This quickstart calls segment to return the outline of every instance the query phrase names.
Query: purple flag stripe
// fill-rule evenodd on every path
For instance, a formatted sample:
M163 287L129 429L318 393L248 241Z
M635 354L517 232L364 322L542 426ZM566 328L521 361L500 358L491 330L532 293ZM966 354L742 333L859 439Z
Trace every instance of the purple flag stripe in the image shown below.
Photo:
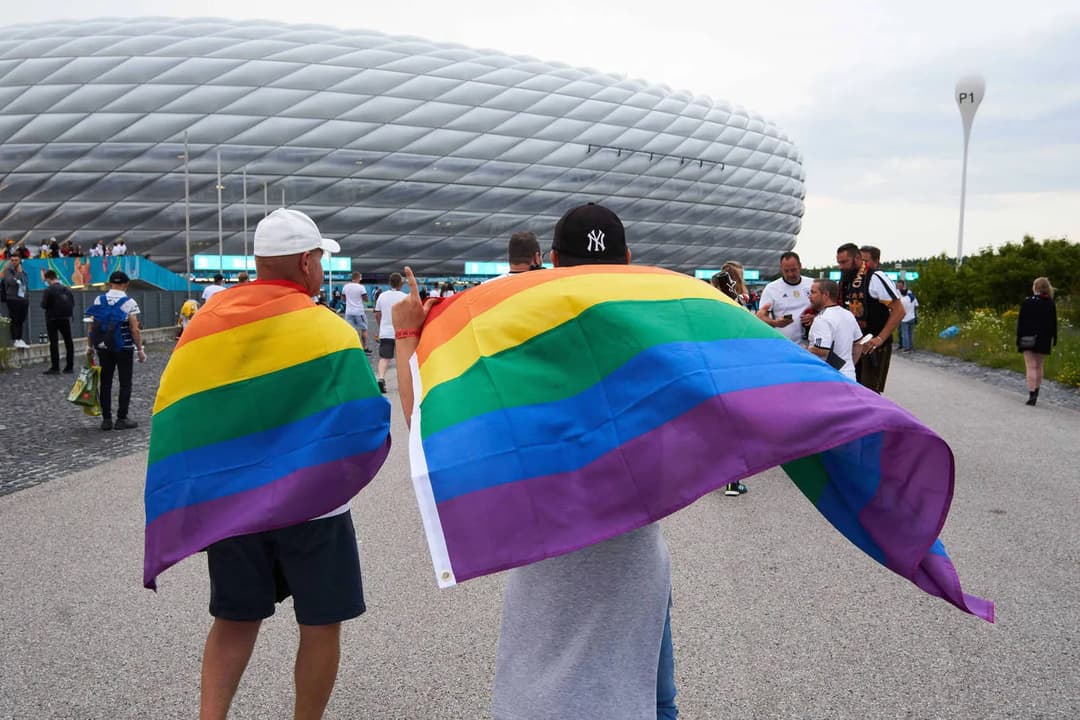
M881 475L876 492L858 514L859 520L885 553L886 566L903 577L914 580L916 570L933 545L945 523L953 495L954 461L951 450L946 443L921 426L906 432L884 432L878 465Z
M929 594L942 598L955 606L992 623L995 619L995 607L992 601L968 594L962 591L958 575L951 561L947 556L931 553L925 557L911 579L920 588Z
M159 516L147 526L145 534L144 586L156 590L156 576L189 555L225 538L259 531L285 527L309 520L344 504L369 483L383 463L390 449L389 435L384 444L374 451L304 468L257 488L170 511Z
M632 439L583 468L484 489L437 505L453 569L459 581L579 549L655 521L686 506L712 490L783 463L881 431L907 435L908 450L920 453L924 445L945 444L904 411L860 386L845 381L768 386L716 396L661 427ZM820 432L806 433L796 413L776 414L775 407L814 407ZM923 480L929 485L948 483L947 466ZM928 549L937 535L935 531L920 546Z

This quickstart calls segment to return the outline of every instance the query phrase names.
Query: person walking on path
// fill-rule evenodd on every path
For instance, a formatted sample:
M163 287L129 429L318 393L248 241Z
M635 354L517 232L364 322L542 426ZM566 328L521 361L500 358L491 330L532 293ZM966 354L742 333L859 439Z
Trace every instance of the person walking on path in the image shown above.
M28 298L29 290L28 276L22 266L22 256L17 253L9 253L10 258L0 277L0 297L6 305L11 322L11 334L14 348L25 348L29 346L23 339L23 332L28 312L29 302Z
M361 283L362 276L360 272L352 272L351 281L345 284L341 290L341 294L344 298L345 304L345 320L359 332L361 344L365 352L370 352L368 346L368 327L366 315L366 304L368 300L367 288Z
M163 375L155 403L146 490L147 508L145 587L154 587L159 572L205 547L210 584L209 612L213 617L202 658L200 719L224 720L252 654L263 620L273 615L277 604L290 597L300 633L295 662L295 703L291 717L301 720L322 718L334 687L339 666L341 624L366 611L351 500L375 475L389 451L389 403L377 393L371 370L354 331L341 319L318 308L312 300L323 282L322 255L341 250L337 242L323 238L315 223L305 213L279 208L258 223L253 237L257 280L231 288L200 309L190 322ZM260 716L281 717L284 709L265 707ZM224 458L219 448L227 443L240 450ZM170 497L181 502L161 507ZM216 362L208 375L206 359ZM232 494L221 495L223 484Z
M46 327L50 348L51 367L43 374L52 375L60 374L59 355L59 338L64 339L66 361L63 373L73 373L74 350L71 326L71 322L74 305L74 299L70 290L59 281L57 273L50 268L43 274L48 286L43 295L41 306L45 310Z
M1021 306L1017 322L1016 341L1018 351L1022 353L1025 361L1026 379L1029 396L1026 404L1032 406L1036 405L1043 376L1045 358L1051 354L1051 344L1056 345L1058 333L1056 309L1053 297L1054 290L1047 277L1039 277L1033 281L1033 294L1025 300Z
M496 720L538 720L586 717L596 720L672 720L678 716L670 619L671 582L668 549L659 523L654 522L595 545L508 571L495 670L492 717ZM595 264L629 265L631 256L620 219L608 209L591 203L569 210L555 227L550 261L556 268ZM406 268L411 294L394 308L398 344L397 370L400 396L408 423L412 417L414 394L409 362L417 347L421 328L433 302L421 303L411 269ZM565 362L574 363L578 360L570 349Z
M390 278L391 289L381 293L376 301L374 314L376 322L379 326L379 358L376 375L379 388L383 393L387 393L385 375L391 361L395 355L395 331L392 315L392 307L409 296L401 291L403 279L400 273L391 273Z
M138 423L127 418L128 414L133 382L133 367L136 354L140 363L146 361L138 318L140 311L137 302L126 294L130 281L129 275L121 271L115 271L109 278L110 290L97 297L85 315L93 320L87 335L87 354L90 359L97 353L101 368L100 401L102 412L101 429L105 431L127 429L137 427ZM111 394L114 375L119 376L119 394L115 423L113 419Z

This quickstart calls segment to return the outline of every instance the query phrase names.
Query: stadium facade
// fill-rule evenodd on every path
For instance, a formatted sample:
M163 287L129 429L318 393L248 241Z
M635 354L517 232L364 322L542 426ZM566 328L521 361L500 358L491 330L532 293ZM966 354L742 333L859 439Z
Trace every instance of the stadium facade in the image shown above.
M635 80L516 56L364 31L225 20L140 18L7 26L0 35L0 237L24 238L32 248L44 237L71 238L82 245L123 236L129 248L177 270L185 266L185 163L189 174L192 253L219 252L217 156L221 163L221 230L227 255L243 252L244 195L250 232L266 210L284 204L308 212L361 270L385 270L411 263L419 272L461 274L465 261L502 260L510 232L530 228L547 244L556 221L571 204L597 200L623 217L636 261L687 271L736 259L751 267L775 267L778 253L794 246L803 213L804 175L798 148L774 126L746 109Z

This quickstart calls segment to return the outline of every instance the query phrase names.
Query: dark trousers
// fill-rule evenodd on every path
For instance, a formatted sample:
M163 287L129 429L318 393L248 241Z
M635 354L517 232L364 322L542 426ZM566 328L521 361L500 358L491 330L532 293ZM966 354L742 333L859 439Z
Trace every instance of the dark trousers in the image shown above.
M881 394L884 389L890 364L893 345L891 339L872 352L862 357L857 366L857 379L860 384Z
M25 300L13 300L9 299L7 302L8 313L11 320L11 335L12 341L23 339L23 329L28 313L28 309L29 303Z
M65 345L66 357L65 369L71 371L73 367L74 352L70 318L46 319L46 326L50 347L51 370L59 370L59 338L62 337Z
M111 394L114 371L119 374L119 398L116 419L127 419L132 387L134 353L133 349L114 351L99 349L98 352L101 369L100 382L100 402L102 410L102 417L107 419L112 417L111 406Z

